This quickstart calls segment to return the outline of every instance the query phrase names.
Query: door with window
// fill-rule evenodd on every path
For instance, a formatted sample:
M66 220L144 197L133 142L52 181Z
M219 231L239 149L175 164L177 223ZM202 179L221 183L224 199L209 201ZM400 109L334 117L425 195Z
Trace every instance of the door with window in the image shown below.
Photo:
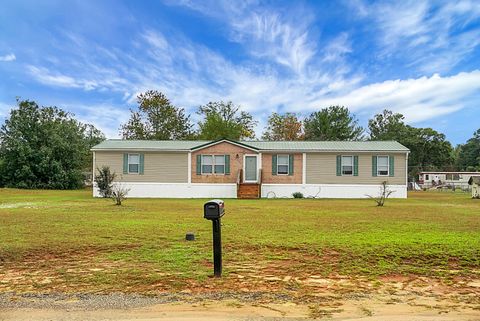
M257 156L255 155L245 155L244 164L244 181L247 183L253 183L257 182L258 178L257 177L258 173L257 166Z

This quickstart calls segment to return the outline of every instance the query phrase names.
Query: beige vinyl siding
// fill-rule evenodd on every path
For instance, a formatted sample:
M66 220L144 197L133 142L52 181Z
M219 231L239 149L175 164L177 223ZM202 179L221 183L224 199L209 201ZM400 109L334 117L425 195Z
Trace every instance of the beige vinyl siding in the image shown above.
M380 153L376 154L364 153L353 153L343 152L341 153L307 153L306 158L306 184L379 184L385 181L393 185L406 185L406 153ZM378 176L376 177L372 176L372 155L393 155L395 159L394 162L394 176ZM358 156L359 160L358 171L358 176L336 176L336 155L354 156Z
M117 181L132 182L147 182L170 183L188 183L188 153L184 152L144 152L144 174L123 174L123 154L128 152L113 152L95 151L96 167L100 167L104 165L109 166L111 170L117 174ZM129 152L132 153L139 153L137 152Z

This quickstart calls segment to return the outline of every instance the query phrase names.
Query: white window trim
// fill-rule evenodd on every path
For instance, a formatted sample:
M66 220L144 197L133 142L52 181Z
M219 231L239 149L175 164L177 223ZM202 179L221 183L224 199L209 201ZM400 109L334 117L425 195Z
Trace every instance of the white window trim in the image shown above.
M127 170L128 174L139 175L140 171L140 154L138 153L128 153L127 162ZM138 171L136 172L130 172L130 156L133 155L137 155L138 157Z
M277 175L282 176L288 176L290 171L290 155L288 154L278 154L277 157ZM279 169L278 171L279 164L278 159L279 156L286 156L287 158L287 171L284 175L284 173L279 173ZM284 164L281 166L285 166Z
M384 177L386 177L390 175L390 159L389 155L377 155L377 166L376 170L377 172L377 176ZM379 165L378 158L381 157L387 157L387 174L383 175L379 174Z
M222 176L227 174L225 174L226 168L226 154L201 154L201 175L213 175ZM204 173L203 170L203 156L211 156L212 158L212 172L210 173ZM215 173L215 156L223 156L224 158L224 163L222 164L224 167L224 172L222 173Z
M354 160L354 156L352 155L341 155L341 176L353 176L354 174L354 166L355 168ZM352 174L344 174L343 171L343 157L350 157L352 160ZM347 166L346 164L345 166Z
M192 165L192 154L190 151L187 155L187 180L188 184L191 184L192 180L192 169L191 171Z

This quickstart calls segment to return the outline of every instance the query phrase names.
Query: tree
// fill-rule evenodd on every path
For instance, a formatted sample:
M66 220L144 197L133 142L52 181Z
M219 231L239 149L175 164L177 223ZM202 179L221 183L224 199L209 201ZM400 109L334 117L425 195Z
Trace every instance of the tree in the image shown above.
M466 144L460 146L460 149L458 153L457 166L462 170L480 170L480 129L473 133L473 137L468 140Z
M407 125L403 122L404 116L398 113L394 113L386 109L382 113L375 115L369 122L370 140L395 140L410 149L409 161L408 161L410 177L415 177L420 171L431 170L443 170L452 169L454 162L454 151L452 146L446 139L445 135L430 128L417 128Z
M389 189L387 181L383 181L381 185L380 192L378 196L367 195L365 195L371 199L373 199L377 205L377 207L383 207L387 198L395 191Z
M226 102L221 101L219 102L210 102L207 104L199 107L198 114L204 117L199 123L199 132L198 136L202 139L213 140L224 138L235 140L255 137L254 128L257 123L249 112L240 111L240 106L234 105L232 101Z
M304 120L305 140L323 140L327 141L344 140L354 141L363 139L364 129L358 125L358 121L345 106L332 106L313 113Z
M116 184L112 187L111 196L112 199L117 206L121 206L123 201L126 199L128 194L130 190L131 189L127 188L120 183Z
M446 139L445 135L430 128L417 128L406 125L404 133L399 133L400 137L399 142L410 149L409 164L411 176L416 176L420 171L433 170L444 170L452 167L454 160L454 151L452 145Z
M90 161L90 148L95 144L104 139L103 134L91 125L81 123L74 119L74 115L55 107L40 107L33 101L26 100L22 101L17 100L18 108L11 110L10 115L0 130L0 173L3 186L19 188L33 188L68 189L79 188L83 186L83 176L82 172Z
M97 186L100 195L104 198L108 198L112 196L113 182L116 176L116 174L115 173L111 173L110 168L109 166L103 166L99 168L96 169L98 173L95 177L95 182Z
M288 112L282 115L277 113L273 113L269 116L268 121L268 126L262 137L263 139L273 141L290 141L301 140L304 138L303 135L302 122L298 118L296 114Z
M83 124L79 123L84 134L84 138L87 148L83 149L84 155L80 156L85 160L83 167L84 170L90 172L93 167L93 155L90 148L98 144L106 139L105 135L98 129L94 126L90 124Z
M384 109L382 113L376 114L373 118L368 121L368 126L370 133L370 140L394 140L398 139L399 133L403 133L405 128L404 120L404 116L399 113L393 113L392 111Z
M190 139L193 137L192 124L189 116L186 115L184 109L173 106L168 98L162 92L151 90L137 96L138 111L131 110L130 118L127 123L123 124L120 129L121 134L124 139L163 140Z

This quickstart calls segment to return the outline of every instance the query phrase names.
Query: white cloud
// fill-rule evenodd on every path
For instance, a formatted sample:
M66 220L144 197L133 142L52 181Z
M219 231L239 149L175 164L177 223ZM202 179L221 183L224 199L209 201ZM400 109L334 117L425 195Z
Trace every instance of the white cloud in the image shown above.
M5 54L7 55L0 56L0 61L4 62L8 62L15 61L16 59L16 58L15 54L11 53L9 54Z
M468 73L463 72L449 77L442 77L437 74L430 77L423 77L415 79L399 80L391 80L379 83L372 84L358 88L345 95L325 99L321 99L317 102L324 106L337 104L349 106L352 111L359 111L366 110L371 114L385 108L400 112L406 116L407 121L416 122L434 118L451 113L466 107L472 103L473 99L478 99L480 91L480 70L476 70Z
M379 36L380 43L383 48L383 56L394 56L399 55L423 72L429 73L440 72L446 72L450 70L471 54L480 43L480 27L473 23L480 20L480 2L475 0L445 1L412 0L396 2L384 2L367 5L359 0L349 4L360 12L359 17L369 19L368 23Z
M104 104L92 106L77 106L75 111L81 119L93 123L103 129L109 137L116 137L119 125L129 117L128 108L135 104L136 94L151 89L161 90L178 106L185 107L191 113L199 105L214 100L231 100L253 114L262 122L270 112L294 111L304 115L332 104L342 104L367 117L385 108L404 113L410 122L422 121L451 113L472 104L472 98L479 93L480 70L443 77L438 75L408 79L389 80L368 84L367 75L352 72L347 58L354 50L351 36L346 31L327 41L317 44L310 32L311 17L307 14L304 19L296 12L290 15L255 7L248 3L220 3L216 12L202 2L186 4L195 10L225 22L228 37L242 46L249 54L241 64L233 62L215 50L194 42L180 34L164 33L154 29L147 29L137 35L128 50L100 46L86 41L81 36L69 34L68 38L69 58L59 61L50 60L44 65L29 65L27 70L38 82L51 86L108 92L124 102L124 106ZM387 29L394 37L389 45L394 46L404 43L414 47L430 39L430 34L423 29L432 29L430 25L422 26L426 11L420 2L417 12L404 13L405 17L396 22L391 22ZM425 66L429 62L434 70L468 55L468 43L474 46L476 32L472 30L455 39L461 49L446 51L445 62L438 63L438 57L423 56ZM362 14L370 15L372 8L366 5ZM401 27L410 23L411 30L404 32ZM394 10L385 11L385 15L394 15ZM437 40L437 46L443 47L443 41ZM455 8L463 13L466 8Z
M154 30L148 30L143 36L143 37L148 43L154 47L161 49L166 49L168 45L167 41L166 40L163 35L160 34L153 31Z
M40 82L44 84L62 87L73 88L81 88L82 86L73 78L69 76L62 75L57 73L56 75L52 75L48 69L43 67L27 66L27 69L31 75L35 78Z
M10 112L10 111L14 106L13 104L9 104L2 102L0 102L0 117L6 117Z
M298 73L302 72L309 60L315 55L316 49L315 43L309 38L308 23L310 19L307 15L301 20L289 21L277 13L266 10L252 13L247 12L229 20L232 28L232 39L244 44L248 48L253 56L269 58L278 63L285 66Z
M347 33L343 32L329 43L324 50L324 56L323 61L327 62L334 61L338 61L343 59L344 55L352 52L351 44L350 44Z
M42 84L67 88L79 88L88 91L96 89L103 92L106 88L114 89L121 84L125 85L127 81L116 76L116 70L102 67L103 66L92 64L86 64L73 68L75 76L71 76L56 70L53 71L48 68L40 66L27 65L26 68L29 74Z
M186 7L223 22L229 28L226 28L230 40L240 43L252 57L263 58L289 68L292 72L301 73L316 53L317 41L311 34L314 17L311 12L297 3L282 11L261 5L255 1L234 2L228 1L210 1L194 2L186 0L186 1L169 2L173 5L178 5Z
M119 132L120 124L126 122L129 117L129 112L124 109L123 106L117 106L113 104L103 103L99 104L83 105L73 103L59 105L66 110L74 110L77 119L81 122L91 124L102 131L106 136L108 138L120 138Z
M150 53L147 59L117 54L119 61L110 66L100 66L90 61L76 72L74 69L70 74L83 74L85 78L77 79L60 72L53 72L41 67L30 66L29 70L38 81L49 85L74 88L106 90L116 92L125 100L125 106L121 108L104 105L89 108L83 107L83 117L101 127L110 135L116 135L119 124L128 118L127 108L135 103L136 94L151 89L162 90L177 105L188 108L191 113L199 105L212 100L231 100L261 118L273 111L293 111L305 114L333 104L341 104L349 107L352 111L370 115L384 108L388 108L405 114L408 121L413 122L430 119L453 112L465 107L472 102L468 99L480 91L480 71L476 71L444 77L438 75L402 80L391 80L361 86L362 76L345 77L343 73L336 71L331 73L314 69L286 77L280 74L274 69L255 64L251 67L235 65L219 54L205 47L176 36L172 39L168 39L159 32L149 30L140 38L145 40L140 48ZM333 42L331 51L336 58L349 51L348 36L341 36ZM104 117L104 113L112 116Z

